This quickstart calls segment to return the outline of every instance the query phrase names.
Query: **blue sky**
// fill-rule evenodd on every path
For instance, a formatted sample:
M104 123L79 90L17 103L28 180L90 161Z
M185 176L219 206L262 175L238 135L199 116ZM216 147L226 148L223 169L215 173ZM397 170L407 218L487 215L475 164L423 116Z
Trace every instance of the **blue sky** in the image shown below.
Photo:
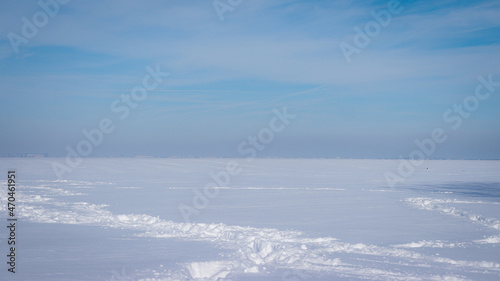
M58 12L15 52L8 34L22 35L23 17L30 21L43 9L34 1L8 1L0 3L0 131L0 156L26 152L42 152L57 156L67 155L66 146L75 147L84 137L81 131L95 129L103 118L111 118L116 129L95 146L91 156L214 156L241 157L237 150L239 144L266 127L273 116L272 110L285 108L298 116L259 153L260 157L406 158L415 147L415 140L428 138L434 128L444 128L449 138L445 143L439 145L430 158L481 159L500 159L500 86L455 130L442 118L445 112L474 93L479 77L492 75L494 81L500 81L500 3L496 1L401 1L402 10L391 18L359 53L353 54L349 64L339 46L344 42L354 46L355 27L363 29L373 18L371 13L386 10L390 1L288 1L243 0L220 19L212 1L152 1L74 1L59 5ZM148 66L155 68L158 64L162 71L170 73L123 121L109 108L113 101L140 85Z

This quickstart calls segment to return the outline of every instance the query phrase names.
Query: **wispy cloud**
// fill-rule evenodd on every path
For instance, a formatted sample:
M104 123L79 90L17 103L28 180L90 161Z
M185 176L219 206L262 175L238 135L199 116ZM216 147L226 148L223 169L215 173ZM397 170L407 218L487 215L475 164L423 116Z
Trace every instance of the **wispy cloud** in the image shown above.
M492 73L499 78L500 40L500 4L496 1L401 1L404 10L392 18L391 23L348 65L339 47L340 42L353 40L355 27L363 28L367 22L374 20L371 12L386 9L388 1L310 1L290 0L268 1L244 1L221 22L210 1L159 1L106 0L86 2L72 1L61 7L57 15L27 43L19 46L19 53L14 52L7 37L8 32L22 34L23 18L31 19L40 8L36 2L22 1L8 1L0 4L0 65L0 95L5 102L0 103L0 118L14 122L7 128L17 128L18 138L35 139L32 130L19 120L35 120L51 111L67 122L48 121L39 126L56 126L62 140L72 139L69 126L92 126L96 115L107 116L110 101L129 91L142 80L144 66L159 64L172 75L142 103L130 122L145 127L140 133L153 136L166 121L178 118L171 127L177 128L178 140L196 136L201 141L209 131L207 126L218 132L226 130L221 139L235 140L270 112L273 106L286 105L303 117L289 132L295 135L320 135L325 131L338 130L339 134L359 135L369 131L375 139L381 139L389 128L402 133L407 123L415 123L416 133L425 133L430 120L440 120L443 111L473 91L478 76ZM500 117L496 110L499 104L497 98L481 106L483 127L494 124ZM477 126L478 139L485 137L490 133ZM63 151L64 147L51 147L50 151ZM10 143L0 143L8 152Z

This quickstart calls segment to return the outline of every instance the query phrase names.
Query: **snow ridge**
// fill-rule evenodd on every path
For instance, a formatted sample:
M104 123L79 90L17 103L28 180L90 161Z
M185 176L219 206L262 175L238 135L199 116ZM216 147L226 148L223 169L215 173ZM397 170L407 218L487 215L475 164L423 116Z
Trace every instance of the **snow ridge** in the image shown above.
M486 261L471 261L455 260L443 257L425 255L415 252L393 247L382 247L374 245L345 243L331 237L309 238L299 231L241 226L232 226L223 224L183 223L168 221L145 214L114 214L106 209L107 205L98 205L85 202L64 202L38 195L27 195L19 192L20 204L18 212L21 217L40 223L54 223L87 225L136 230L139 236L161 238L178 238L193 241L207 241L213 243L219 247L231 250L231 254L218 260L182 264L178 272L170 272L163 277L176 276L177 280L223 280L242 274L268 273L274 270L287 269L314 272L334 272L343 276L374 280L467 280L455 275L437 276L419 276L407 273L408 267L421 267L423 263L427 267L467 268L498 274L500 270L500 264ZM357 256L362 256L371 261L372 267L357 265L355 259L341 260L339 254L351 254ZM424 200L415 200L411 202L418 202L430 208L431 204ZM484 219L484 223L496 223L495 221ZM47 190L49 195L52 190ZM1 198L3 202L7 198Z
M496 230L500 230L500 221L495 218L488 218L481 215L474 214L457 208L445 205L446 204L500 204L500 203L496 202L472 201L452 199L437 199L421 197L416 198L407 198L406 202L412 206L424 210L437 211L443 214L461 218L484 226ZM436 241L423 241L407 243L407 244L394 245L394 247L405 248L418 248L422 247L437 248L444 248L465 247L474 244L500 244L500 234L481 239L475 240L471 242L451 243L438 240Z
M309 273L331 273L350 279L387 280L469 280L462 276L448 273L442 275L419 273L426 272L431 268L438 272L474 272L496 276L500 276L500 263L488 261L460 260L417 252L411 249L418 248L449 248L470 246L468 242L452 243L440 240L415 242L385 247L361 243L346 243L332 237L309 237L300 231L230 225L219 223L185 223L166 220L145 214L114 214L107 209L108 205L85 202L69 202L67 198L84 195L79 192L74 192L73 188L92 187L92 182L59 182L56 188L46 182L32 186L25 185L25 191L17 193L19 201L18 211L19 217L39 223L52 223L85 225L134 230L137 236L164 239L174 238L189 241L203 241L212 243L219 248L228 250L229 254L221 254L219 259L178 264L178 268L170 269L161 273L146 274L143 280L237 280L240 275L260 274L265 275L278 271L286 271L299 272L305 276ZM447 205L452 204L474 204L487 202L426 198L421 197L405 199L407 203L420 209L436 211L464 219L500 231L500 222L496 219L470 213ZM478 244L500 243L500 235L474 241ZM6 199L5 194L0 193L0 203L5 207Z
M444 205L446 203L458 203L462 204L485 203L477 200L476 202L470 201L448 200L437 199L418 197L420 198L411 198L405 199L408 203L420 209L437 211L447 215L449 215L465 219L482 225L496 230L500 230L500 221L494 218L487 218L483 216L471 213L457 208Z

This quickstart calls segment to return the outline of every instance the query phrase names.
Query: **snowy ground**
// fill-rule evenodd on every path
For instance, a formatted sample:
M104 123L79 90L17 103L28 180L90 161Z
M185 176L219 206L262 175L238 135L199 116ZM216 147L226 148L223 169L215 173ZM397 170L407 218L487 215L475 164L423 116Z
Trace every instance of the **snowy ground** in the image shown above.
M230 182L194 203L205 185L213 182L209 172L225 171L229 159L85 159L77 169L58 180L51 167L53 161L64 163L64 159L36 159L0 158L1 183L0 242L1 263L0 280L290 280L500 280L500 161L428 161L403 183L391 188L387 184L383 173L397 171L399 160L318 160L296 159L236 160L241 167L241 173L230 177ZM7 272L7 172L15 168L18 181L16 197L17 227L16 274ZM192 207L197 213L190 215L188 224L178 208L181 204Z

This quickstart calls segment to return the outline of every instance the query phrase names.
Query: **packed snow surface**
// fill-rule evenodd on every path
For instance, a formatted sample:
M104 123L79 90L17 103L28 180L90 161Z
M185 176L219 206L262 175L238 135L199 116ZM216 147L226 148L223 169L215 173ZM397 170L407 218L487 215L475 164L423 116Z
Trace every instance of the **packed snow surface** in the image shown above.
M0 269L0 280L290 280L500 280L500 161L426 161L416 168L415 172L394 186L388 185L385 172L398 173L399 160L264 159L249 161L242 159L86 159L62 178L58 178L52 167L55 161L65 163L65 158L26 159L0 158L0 169L3 174L0 196L1 209L0 218L7 226L7 171L15 169L17 182L16 199L16 274L7 271L8 234L3 226L0 232L0 252L4 260Z

